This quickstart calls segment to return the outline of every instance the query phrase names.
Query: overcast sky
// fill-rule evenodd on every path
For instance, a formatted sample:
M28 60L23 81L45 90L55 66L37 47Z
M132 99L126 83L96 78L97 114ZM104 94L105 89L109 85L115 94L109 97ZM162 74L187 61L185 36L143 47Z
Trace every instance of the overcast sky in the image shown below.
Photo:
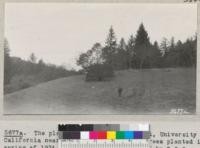
M100 42L103 46L110 26L112 25L116 34L118 42L122 36L127 40L131 34L135 35L140 24L142 21L146 29L152 42L156 40L160 43L160 42L163 37L170 38L174 36L176 41L179 40L185 41L185 39L194 35L197 28L197 8L196 4L118 4L89 4L55 3L7 3L5 10L5 36L9 42L11 50L11 55L20 57L26 60L33 51L38 58L42 58L45 62L60 65L66 64L68 68L72 67L76 68L76 60L79 54L91 48L95 42Z

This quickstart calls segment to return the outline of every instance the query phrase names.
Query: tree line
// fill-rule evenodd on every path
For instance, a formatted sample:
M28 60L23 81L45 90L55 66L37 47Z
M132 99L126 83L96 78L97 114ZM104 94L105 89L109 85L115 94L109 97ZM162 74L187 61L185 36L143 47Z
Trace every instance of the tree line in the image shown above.
M159 46L157 41L150 43L150 38L142 22L139 27L135 36L131 35L130 36L127 42L122 37L118 43L114 30L112 26L110 27L109 32L106 39L105 45L103 46L98 42L93 45L91 49L87 50L87 52L80 54L80 55L77 61L77 65L81 66L84 71L88 71L91 66L103 64L111 65L114 70L133 69L154 68L158 68L181 67L195 67L196 65L197 36L189 38L184 42L178 40L176 43L173 36L170 40L163 38Z
M28 60L24 60L18 57L11 57L10 54L10 49L8 43L8 42L5 38L4 45L4 93L9 93L32 86L38 84L42 82L45 82L59 78L78 74L80 73L74 70L68 70L66 69L62 66L57 66L53 64L49 64L45 63L42 59L37 60L37 58L34 53L31 54Z
M82 67L83 71L87 73L88 77L85 78L89 80L97 80L101 81L106 77L113 77L113 70L137 69L150 68L157 68L180 67L196 67L197 38L197 36L192 37L187 39L183 42L179 40L176 43L173 36L170 40L164 38L160 44L156 41L151 44L149 36L143 24L140 24L135 36L131 34L127 42L124 38L121 38L119 42L117 40L116 35L112 26L110 28L106 40L104 47L98 42L93 45L92 48L83 53L78 57L77 64ZM4 47L4 91L5 93L14 91L32 86L39 83L59 78L74 75L81 73L74 70L67 70L63 67L45 63L42 59L38 60L36 56L32 53L29 58L29 60L23 60L17 57L10 57L10 49L7 41L5 38Z

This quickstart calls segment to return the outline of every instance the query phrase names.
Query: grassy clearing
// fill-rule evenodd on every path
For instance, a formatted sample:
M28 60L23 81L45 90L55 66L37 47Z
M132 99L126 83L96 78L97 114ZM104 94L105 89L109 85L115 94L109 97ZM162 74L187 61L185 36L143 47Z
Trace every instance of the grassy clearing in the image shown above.
M72 76L51 81L26 89L6 95L4 99L4 113L9 114L164 114L168 114L172 108L181 108L186 110L187 112L194 113L196 104L196 70L192 68L172 68L168 69L154 69L132 70L121 71L115 72L115 77L113 80L104 82L84 82L84 76ZM117 91L118 87L123 87L122 97L118 97Z

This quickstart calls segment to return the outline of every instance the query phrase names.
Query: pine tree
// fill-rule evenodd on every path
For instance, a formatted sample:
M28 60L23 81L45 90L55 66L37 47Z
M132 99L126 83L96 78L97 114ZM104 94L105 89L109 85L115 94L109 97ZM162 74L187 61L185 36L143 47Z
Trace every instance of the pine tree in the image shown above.
M36 63L37 59L34 53L31 53L30 58L30 62L32 63Z
M149 66L154 67L161 67L162 65L161 66L162 62L162 58L161 60L162 56L162 54L160 49L158 45L158 43L159 42L155 41L152 48L150 49L152 49L151 52L151 60L150 58L151 62L150 60L151 65Z
M114 67L115 66L114 59L115 54L117 51L117 41L113 27L111 26L109 30L109 31L106 41L106 45L103 49L103 55L106 60L106 62Z
M120 42L119 43L118 49L117 56L115 56L115 60L118 64L117 63L118 69L127 69L127 55L126 48L127 46L125 41L124 38L121 38Z
M145 29L143 23L142 24L141 23L137 32L135 40L135 44L136 48L139 46L143 45L147 45L146 46L150 44L150 43L147 31Z
M128 68L133 68L134 66L133 65L135 64L133 64L135 56L134 53L135 55L134 51L135 45L135 37L134 39L133 35L131 35L128 41L127 48L127 68L130 69Z
M168 42L167 38L163 38L160 45L161 51L164 56L168 51L169 47L168 46Z
M116 39L114 30L112 26L111 26L109 30L109 31L106 41L106 46L114 50L116 48L117 44L117 39Z
M151 45L149 39L147 31L145 29L143 24L142 23L139 27L139 28L136 35L135 42L135 46L136 62L136 67L141 69L145 63L145 62L148 63L148 61L145 61L149 55L149 50Z
M124 38L121 38L119 45L119 49L126 50L126 44Z
M172 51L175 49L175 44L174 37L172 37L170 41L170 45L169 50Z

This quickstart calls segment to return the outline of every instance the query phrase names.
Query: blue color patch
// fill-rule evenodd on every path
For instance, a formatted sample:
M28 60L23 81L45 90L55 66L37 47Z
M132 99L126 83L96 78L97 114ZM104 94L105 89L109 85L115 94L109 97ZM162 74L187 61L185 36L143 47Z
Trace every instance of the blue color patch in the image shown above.
M134 132L132 131L125 131L124 135L125 139L133 139L134 137Z
M141 131L135 131L134 134L134 139L143 139L143 132Z

